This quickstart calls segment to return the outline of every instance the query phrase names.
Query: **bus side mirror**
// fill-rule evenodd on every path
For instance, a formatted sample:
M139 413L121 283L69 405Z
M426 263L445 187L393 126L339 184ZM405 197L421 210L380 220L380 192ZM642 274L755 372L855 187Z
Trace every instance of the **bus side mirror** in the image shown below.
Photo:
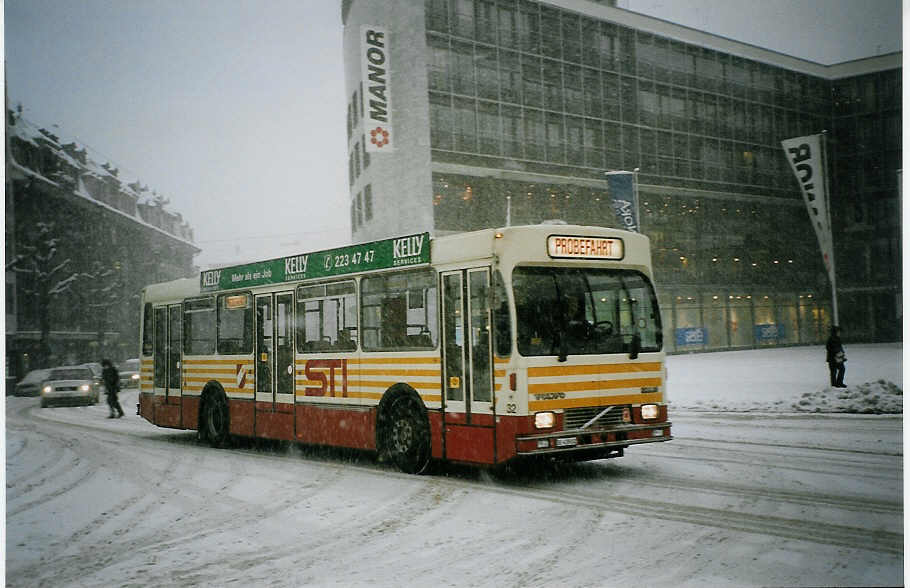
M637 331L633 336L631 341L629 359L637 359L639 354L641 350L641 336Z

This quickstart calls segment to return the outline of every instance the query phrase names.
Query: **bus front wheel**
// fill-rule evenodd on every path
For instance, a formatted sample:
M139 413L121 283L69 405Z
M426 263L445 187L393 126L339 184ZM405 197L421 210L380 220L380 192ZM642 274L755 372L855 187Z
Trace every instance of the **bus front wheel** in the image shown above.
M229 416L227 400L223 392L219 390L206 396L202 412L202 432L204 436L209 442L212 447L220 448L226 444L229 434Z
M384 410L381 429L381 452L403 472L414 474L422 473L429 463L431 450L429 424L424 409L415 398L404 393L394 396Z

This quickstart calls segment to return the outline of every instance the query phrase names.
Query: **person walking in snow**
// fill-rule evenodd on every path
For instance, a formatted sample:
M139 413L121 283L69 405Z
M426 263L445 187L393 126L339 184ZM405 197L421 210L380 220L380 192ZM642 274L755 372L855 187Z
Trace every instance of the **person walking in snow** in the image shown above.
M122 417L124 412L119 402L118 396L119 390L119 373L109 359L103 359L101 363L103 368L102 373L102 378L105 384L107 401L110 409L110 413L108 418Z
M844 349L840 337L840 330L838 326L832 326L830 335L826 344L826 360L829 366L830 378L831 387L844 388L848 387L843 383L845 372L845 365L846 359Z

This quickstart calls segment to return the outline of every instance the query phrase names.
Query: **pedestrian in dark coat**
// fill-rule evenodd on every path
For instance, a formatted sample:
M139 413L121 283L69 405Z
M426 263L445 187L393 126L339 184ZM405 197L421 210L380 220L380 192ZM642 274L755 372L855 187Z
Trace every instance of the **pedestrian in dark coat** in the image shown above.
M826 360L829 366L830 378L831 387L844 388L848 387L844 384L845 366L846 358L843 346L840 337L839 327L832 326L830 335L826 344Z
M105 384L107 401L110 409L110 413L108 418L118 418L123 416L124 412L119 402L118 395L120 387L119 380L119 373L110 360L104 359L101 363L103 368L102 373L102 378Z

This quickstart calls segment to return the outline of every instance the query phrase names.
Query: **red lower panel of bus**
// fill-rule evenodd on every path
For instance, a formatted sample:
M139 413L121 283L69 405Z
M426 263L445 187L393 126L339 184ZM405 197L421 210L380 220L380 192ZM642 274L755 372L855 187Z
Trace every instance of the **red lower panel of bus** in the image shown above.
M265 438L291 441L294 440L294 418L293 405L287 404L257 403L255 418L255 432L256 436Z
M496 461L495 440L495 421L493 415L474 414L469 416L463 413L445 413L445 457L450 460L475 463L491 464Z
M446 424L446 456L449 460L477 463L492 464L494 460L494 429L485 427L456 425Z
M150 394L140 393L139 398L139 415L143 418L152 423L155 424L153 402L153 395Z
M532 430L533 425L530 417L500 417L497 423L496 430L497 456L497 462L503 462L516 456L516 444L515 440L518 435L529 434Z
M180 397L168 397L154 396L153 399L154 422L159 426L171 428L182 428Z
M233 434L243 436L253 436L255 419L253 402L249 401L229 401L230 431Z
M442 459L443 455L442 434L442 413L438 411L428 411L428 415L431 437L431 454L433 458Z
M355 410L309 405L296 405L297 430L296 437L299 442L372 450L376 449L375 438L375 419L373 410Z
M198 429L198 418L200 399L194 396L193 397L183 396L182 399L182 426L186 429Z

